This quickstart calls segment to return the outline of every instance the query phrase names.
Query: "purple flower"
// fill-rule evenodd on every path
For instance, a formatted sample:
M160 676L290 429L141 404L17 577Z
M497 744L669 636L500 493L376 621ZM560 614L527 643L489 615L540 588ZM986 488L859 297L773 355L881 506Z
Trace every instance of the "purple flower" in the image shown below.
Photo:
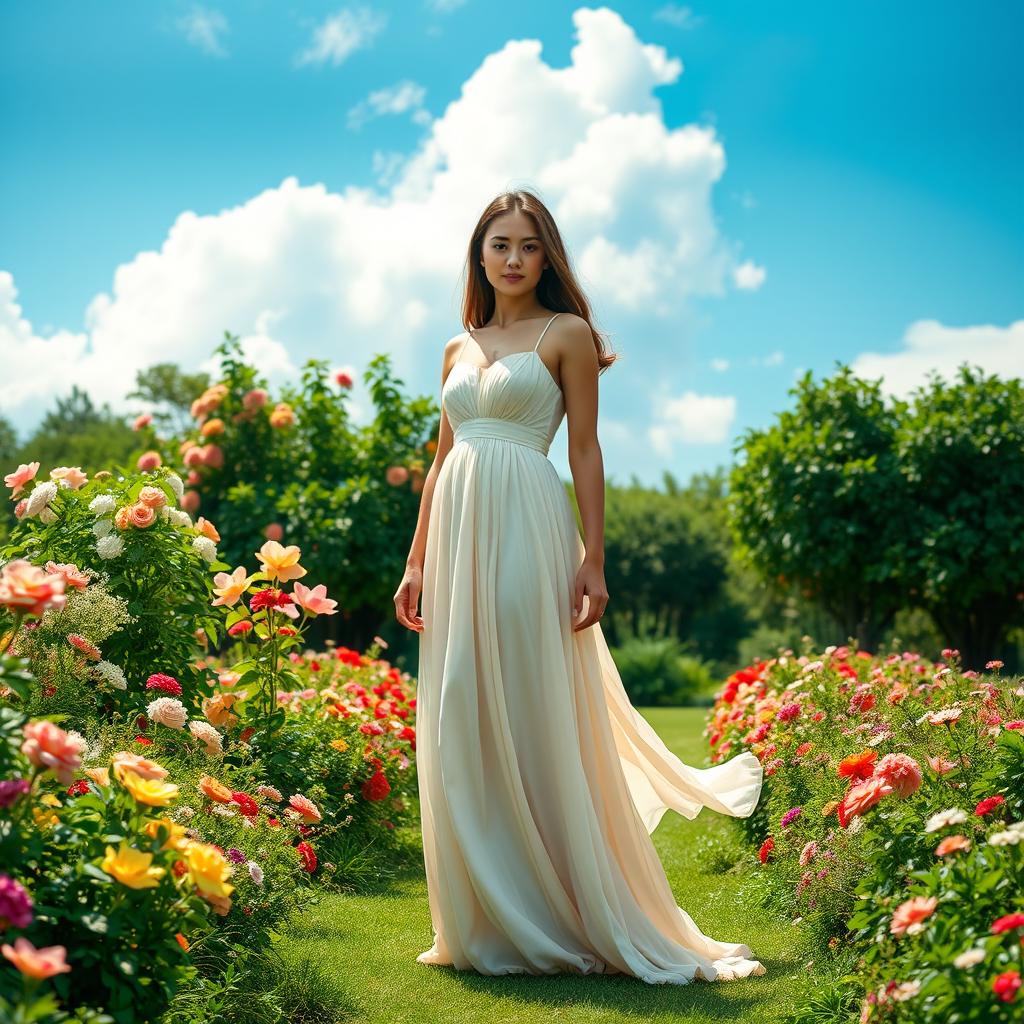
M30 787L28 781L24 779L13 779L11 780L0 780L0 807L9 807L24 793L28 792Z
M794 807L785 813L781 820L781 827L784 828L788 827L796 818L800 816L802 812L802 808L798 807Z
M235 863L242 863L246 861L246 857L239 849L232 847L227 850L227 855L228 859Z
M27 892L22 885L5 874L0 874L0 931L10 926L17 928L26 928L33 920L32 902Z

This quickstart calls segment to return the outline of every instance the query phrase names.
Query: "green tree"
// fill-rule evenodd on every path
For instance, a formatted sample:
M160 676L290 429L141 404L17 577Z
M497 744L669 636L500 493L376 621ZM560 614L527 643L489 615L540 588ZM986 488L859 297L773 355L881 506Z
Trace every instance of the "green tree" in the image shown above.
M1009 629L1024 624L1024 390L1020 379L1000 380L964 363L951 387L933 372L927 384L913 391L911 405L896 431L895 448L906 484L906 498L914 519L902 545L903 576L915 590L917 600L931 615L951 645L961 650L964 665L980 670L987 659L1006 655Z
M854 636L861 647L872 650L907 598L906 583L901 575L902 547L912 527L913 515L894 443L902 403L886 404L878 383L858 379L846 365L817 385L808 371L789 393L796 396L795 408L779 414L776 423L763 430L748 429L733 450L741 456L730 473L729 517L741 559L753 567L770 587L798 586L802 596L815 600L840 624L843 639Z

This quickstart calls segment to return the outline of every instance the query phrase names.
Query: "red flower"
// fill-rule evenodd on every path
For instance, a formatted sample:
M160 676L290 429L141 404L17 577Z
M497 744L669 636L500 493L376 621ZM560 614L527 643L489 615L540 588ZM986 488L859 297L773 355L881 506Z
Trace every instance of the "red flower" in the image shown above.
M979 816L983 816L987 814L996 807L1005 802L1005 798L998 794L980 801L975 808L975 814Z
M147 689L159 690L177 696L181 695L183 691L179 682L172 676L161 673L154 673L149 676L145 685Z
M259 808L257 802L250 796L243 792L236 792L232 791L232 801L239 805L240 810L243 815L247 817L256 817L259 813Z
M253 629L253 623L248 620L242 620L230 626L227 631L230 636L235 637L246 635Z
M188 866L185 861L179 859L175 861L172 867L172 873L177 877L181 877L188 872Z
M288 626L280 626L276 631L278 635L290 637L297 635L297 631L293 628Z
M82 795L89 792L88 780L80 779L74 782L68 787L67 792L68 796Z
M760 848L758 853L759 859L762 864L766 863L769 855L774 850L775 844L773 837L769 836L764 842Z
M269 827L281 827L280 821L276 818L270 817L272 818L268 818L267 823Z
M1000 918L993 922L990 929L992 934L999 934L1017 928L1024 927L1024 913L1016 912Z
M837 769L838 776L849 776L852 781L863 780L873 776L874 766L878 756L875 750L865 750L860 753L848 756L841 761Z
M254 612L264 608L282 608L293 604L292 598L277 588L267 587L256 592L250 600L250 609Z
M993 980L992 987L993 992L1001 1001L1010 1002L1014 1000L1017 992L1021 986L1020 974L1015 970L1009 970L999 975Z
M308 842L302 841L296 847L302 861L302 866L307 872L312 873L317 868L317 857L312 847Z
M153 741L149 738L140 735L134 736L135 742L145 745L152 745Z
M370 801L382 800L390 793L391 787L384 773L378 769L371 777L363 782L361 788L364 798Z

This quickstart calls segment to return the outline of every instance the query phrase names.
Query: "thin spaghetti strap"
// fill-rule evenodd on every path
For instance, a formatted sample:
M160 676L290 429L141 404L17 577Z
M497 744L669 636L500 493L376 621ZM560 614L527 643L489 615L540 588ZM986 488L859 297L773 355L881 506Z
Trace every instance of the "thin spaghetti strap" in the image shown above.
M471 331L467 329L466 333L466 337L460 347L459 353L455 361L457 363L461 361L463 352L466 344L471 336Z
M540 335L533 351L537 351L543 338L551 324L557 317L561 313L555 313L548 321Z

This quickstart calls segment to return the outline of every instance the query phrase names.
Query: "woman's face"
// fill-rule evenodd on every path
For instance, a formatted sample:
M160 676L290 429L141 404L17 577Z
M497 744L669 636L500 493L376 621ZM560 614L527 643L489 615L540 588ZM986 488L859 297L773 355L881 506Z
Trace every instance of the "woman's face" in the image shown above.
M519 210L494 218L486 230L483 241L481 259L487 279L497 291L510 295L522 295L537 287L543 270L548 265L546 255L532 218Z

